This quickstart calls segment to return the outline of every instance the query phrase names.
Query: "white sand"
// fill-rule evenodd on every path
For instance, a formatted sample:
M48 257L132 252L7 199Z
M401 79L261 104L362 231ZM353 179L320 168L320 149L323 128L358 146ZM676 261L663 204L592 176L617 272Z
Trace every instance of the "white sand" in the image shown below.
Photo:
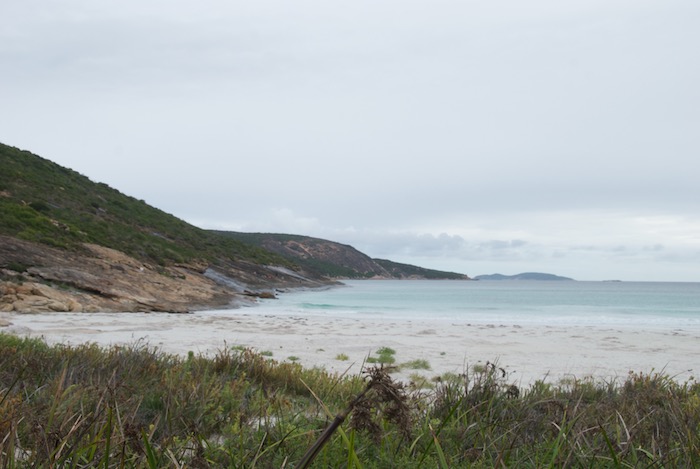
M185 354L189 351L208 354L227 346L241 345L272 353L273 358L282 362L296 356L305 367L320 366L332 371L358 373L365 358L382 346L395 349L397 364L423 358L431 365L431 370L404 370L396 376L404 378L414 372L429 378L447 372L461 373L467 366L496 360L508 373L511 381L525 386L541 378L554 383L563 378L582 378L588 376L604 379L624 379L630 370L648 372L661 370L684 381L700 370L700 328L681 329L578 326L544 326L509 324L478 324L463 322L372 320L344 317L267 315L254 307L230 311L203 312L184 315L156 313L94 313L0 314L0 325L3 321L11 323L0 330L21 335L42 336L50 343L68 343L95 342L104 345L130 343L142 340L167 352ZM341 352L350 358L346 362L336 359Z

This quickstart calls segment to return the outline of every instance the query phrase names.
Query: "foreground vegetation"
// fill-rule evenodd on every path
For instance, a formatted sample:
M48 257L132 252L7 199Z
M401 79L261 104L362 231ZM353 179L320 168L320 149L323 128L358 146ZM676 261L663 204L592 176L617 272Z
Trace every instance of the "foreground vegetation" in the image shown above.
M695 382L679 383L662 374L630 374L623 383L605 383L583 380L554 385L540 382L525 390L510 385L502 369L492 364L436 379L430 387L415 390L393 382L382 365L369 369L364 377L332 375L317 369L304 369L296 363L277 363L248 349L229 347L208 358L192 354L179 358L142 343L105 349L93 344L74 346L49 346L44 341L0 334L0 467L276 467L410 467L695 467L700 465L700 386ZM338 429L318 439L332 421Z

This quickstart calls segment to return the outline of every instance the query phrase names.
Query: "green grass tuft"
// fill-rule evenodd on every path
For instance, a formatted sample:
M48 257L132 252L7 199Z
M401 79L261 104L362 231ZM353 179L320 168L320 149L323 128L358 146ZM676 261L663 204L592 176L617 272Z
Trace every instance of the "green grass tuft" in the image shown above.
M424 359L417 359L401 364L401 368L416 370L420 369L423 370L430 370L431 367L428 361Z

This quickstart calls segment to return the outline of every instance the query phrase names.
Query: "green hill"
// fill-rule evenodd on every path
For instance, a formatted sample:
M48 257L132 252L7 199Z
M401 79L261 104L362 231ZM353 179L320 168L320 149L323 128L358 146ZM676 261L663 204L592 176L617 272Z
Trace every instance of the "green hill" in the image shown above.
M242 260L260 264L280 264L293 267L287 260L266 250L228 238L222 237L196 227L130 196L125 195L103 183L95 183L83 175L25 151L0 144L0 233L26 240L66 249L80 249L81 243L89 242L119 250L141 260L161 265L199 261L216 262L223 259Z

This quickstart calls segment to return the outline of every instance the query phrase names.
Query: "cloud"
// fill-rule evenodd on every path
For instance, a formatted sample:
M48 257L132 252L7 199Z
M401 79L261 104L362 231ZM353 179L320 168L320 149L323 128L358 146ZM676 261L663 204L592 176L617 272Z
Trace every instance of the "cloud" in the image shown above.
M697 212L700 136L700 73L695 46L700 40L697 3L686 0L659 2L608 1L462 2L448 0L326 3L317 0L240 2L130 1L30 0L0 3L0 71L3 77L0 141L25 148L200 225L243 230L297 232L354 244L369 254L469 270L490 268L493 264L514 269L549 266L584 277L615 268L623 275L655 270L654 262L679 266L679 277L690 278L686 259L697 259L700 228Z
M276 208L263 213L257 213L253 219L246 220L242 219L235 222L222 222L215 219L194 219L190 220L193 224L211 229L252 232L297 234L318 233L324 231L318 219L314 217L300 215L288 208Z

